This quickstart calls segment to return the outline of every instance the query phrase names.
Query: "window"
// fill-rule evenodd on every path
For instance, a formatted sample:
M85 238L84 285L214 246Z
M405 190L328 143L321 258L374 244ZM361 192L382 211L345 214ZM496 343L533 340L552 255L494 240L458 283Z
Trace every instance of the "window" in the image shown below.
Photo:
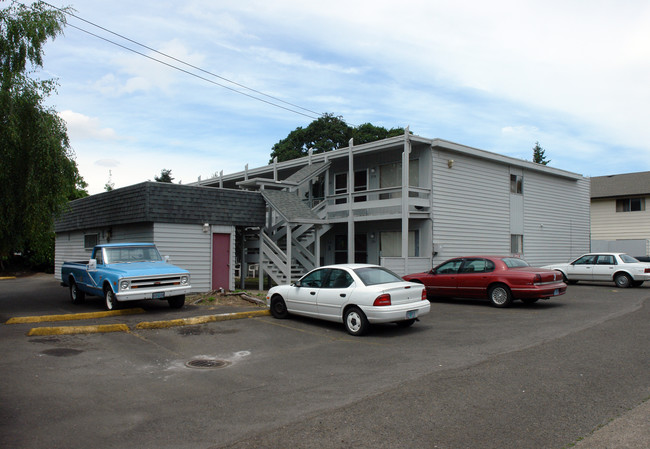
M616 199L616 212L626 212L645 211L645 198L627 198L623 199Z
M513 254L522 254L523 252L523 235L513 234L511 234L511 248L510 252Z
M460 267L464 259L453 259L455 260L448 261L440 265L434 270L436 274L457 274Z
M380 233L380 255L383 257L401 257L402 242L401 237L401 231L384 231ZM409 231L408 236L408 257L419 257L419 231Z
M317 270L310 273L303 277L300 281L300 285L304 287L320 288L323 282L323 281L329 270L327 269L323 269L321 270Z
M368 190L368 181L367 170L362 170L354 172L354 192L359 192ZM367 198L364 194L363 196L354 196L354 202L362 202L367 200Z
M465 261L460 272L463 273L481 273L490 272L494 270L495 266L493 262L489 260L485 259L470 259Z
M335 175L334 184L334 195L341 195L347 193L347 185L348 177L347 173L340 173ZM336 204L342 204L347 203L347 197L337 197L335 201Z
M84 249L93 249L98 243L98 234L88 234L84 235Z
M346 288L350 286L354 282L350 274L343 270L337 269L332 269L328 279L323 287L324 288Z
M380 166L380 188L383 189L401 187L402 183L402 166L401 162L397 162ZM409 185L413 187L419 187L419 159L414 159L409 161ZM392 193L384 193L380 194L380 199L397 198L401 196L401 192L394 192Z
M609 255L599 255L596 260L596 264L601 265L612 265L616 264L614 257L615 256Z
M523 177L519 175L511 174L510 177L510 187L511 193L520 194L524 193L523 192Z

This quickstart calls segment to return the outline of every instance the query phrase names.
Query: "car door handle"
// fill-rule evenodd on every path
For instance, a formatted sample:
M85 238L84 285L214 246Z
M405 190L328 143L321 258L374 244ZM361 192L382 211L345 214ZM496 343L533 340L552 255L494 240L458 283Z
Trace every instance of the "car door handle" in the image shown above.
M346 294L345 293L341 293L340 296L340 297L345 298L346 296Z
M311 295L315 295L317 293L315 291L311 291L310 293Z

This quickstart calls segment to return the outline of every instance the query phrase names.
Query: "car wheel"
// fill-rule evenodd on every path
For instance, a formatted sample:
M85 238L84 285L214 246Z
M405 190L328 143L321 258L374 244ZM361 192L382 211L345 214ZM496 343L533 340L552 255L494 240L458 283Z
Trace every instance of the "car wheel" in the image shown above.
M415 323L416 319L407 319L409 320L399 321L396 323L399 327L406 328L411 326Z
M364 313L359 308L355 307L349 307L344 313L343 319L346 330L350 335L357 336L363 335L367 330L369 326L369 323Z
M270 312L273 317L277 319L283 319L287 318L289 314L287 309L286 304L282 297L278 296L274 296L271 300L270 308Z
M631 286L632 285L632 281L631 277L627 274L623 273L620 273L615 275L614 281L617 287L622 288L627 288Z
M79 289L75 281L71 281L70 286L70 294L71 302L74 304L79 304L84 302L85 298L85 292L79 290Z
M169 306L174 309L178 309L182 308L185 303L185 295L178 295L180 296L175 296L168 299Z
M523 303L528 305L533 304L537 302L539 298L522 298L522 301Z
M502 284L498 284L490 288L488 294L493 306L501 308L510 306L512 302L512 295L510 290L507 286Z
M633 287L641 287L643 285L644 281L633 281L632 284Z
M104 292L105 300L105 305L107 310L114 310L118 308L119 307L117 298L116 297L114 293L110 287L106 287Z

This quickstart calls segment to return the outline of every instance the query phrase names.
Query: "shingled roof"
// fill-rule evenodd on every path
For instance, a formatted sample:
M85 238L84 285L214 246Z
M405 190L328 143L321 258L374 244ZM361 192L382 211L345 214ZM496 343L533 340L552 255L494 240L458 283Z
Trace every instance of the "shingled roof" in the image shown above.
M613 175L594 177L591 178L591 198L603 198L646 195L650 195L650 172L641 172Z
M260 193L240 190L201 187L155 182L145 182L69 202L69 209L55 221L55 232L63 232L112 225L149 222L191 224L200 224L207 223L219 225L242 226L264 226L266 205Z
M262 195L272 207L282 215L287 222L292 223L319 223L324 222L306 205L305 205L295 193L277 190L263 190Z

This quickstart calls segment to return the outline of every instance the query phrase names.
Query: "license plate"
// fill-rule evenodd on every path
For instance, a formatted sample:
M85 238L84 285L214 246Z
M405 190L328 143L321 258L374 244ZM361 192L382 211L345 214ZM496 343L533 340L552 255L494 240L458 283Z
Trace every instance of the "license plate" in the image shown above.
M165 297L165 292L157 292L152 294L152 299L161 299Z
M406 311L406 319L412 319L417 317L417 310Z
M555 289L554 291L554 295L556 296L559 295L559 289Z

